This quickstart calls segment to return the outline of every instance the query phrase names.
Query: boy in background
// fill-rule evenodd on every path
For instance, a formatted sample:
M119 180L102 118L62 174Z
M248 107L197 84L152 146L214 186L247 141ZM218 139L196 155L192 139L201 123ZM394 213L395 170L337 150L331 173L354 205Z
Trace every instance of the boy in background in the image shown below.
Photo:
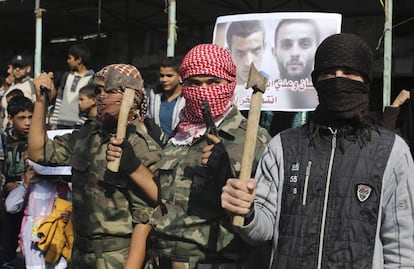
M80 114L81 117L87 117L88 119L92 119L96 118L97 112L97 95L95 86L91 85L87 85L87 86L82 87L79 92L79 97L78 101Z
M7 103L9 103L9 101L13 98L17 96L24 96L24 94L22 90L18 89L14 89L7 94L5 96Z
M77 44L69 47L67 61L71 72L65 73L62 77L61 82L59 86L54 110L50 122L52 130L59 129L72 129L80 126L85 120L79 117L79 109L77 104L79 91L83 86L92 84L94 70L88 69L87 65L91 55L88 47L82 44Z
M7 107L8 117L8 121L12 127L9 132L1 137L5 159L3 164L2 177L6 180L3 189L5 199L10 192L21 184L21 178L25 171L24 153L27 148L27 136L31 125L34 106L31 100L24 96L15 96L9 103ZM4 213L0 221L0 268L13 268L12 262L16 256L16 251L18 243L18 236L20 229L22 218L22 212L15 214Z
M161 63L159 71L160 75L159 78L160 86L155 90L150 90L148 100L148 113L147 117L148 123L153 122L162 130L159 139L164 147L179 122L179 114L185 104L185 100L181 93L182 91L182 79L178 72L179 67L181 62L180 59L172 57L167 57Z
M5 97L8 105L11 99L17 96L24 96L24 94L22 90L18 89L14 89L8 93L7 94ZM12 126L11 125L9 121L7 121L4 131L7 133L9 132Z

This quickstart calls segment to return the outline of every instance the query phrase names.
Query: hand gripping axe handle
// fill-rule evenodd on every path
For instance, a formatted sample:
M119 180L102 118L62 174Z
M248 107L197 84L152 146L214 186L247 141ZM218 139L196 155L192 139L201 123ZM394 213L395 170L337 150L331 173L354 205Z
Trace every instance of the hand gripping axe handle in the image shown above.
M240 174L239 179L244 182L247 183L251 177L252 166L255 154L255 150L259 124L262 100L262 94L266 91L267 80L255 67L253 62L250 67L248 79L246 89L251 87L253 91L251 98L250 108L247 123L247 127L243 150L242 160ZM233 225L240 227L244 225L244 216L233 216Z
M123 75L118 71L114 69L109 69L107 77L105 81L105 88L109 89L120 88L118 87L125 89L120 108L117 125L116 138L119 139L124 139L126 135L126 131L128 123L129 114L134 102L135 93L135 89L141 89L143 86L143 80L138 79L130 77ZM117 158L113 161L108 161L107 166L108 169L113 172L119 172L120 158Z
M128 118L130 109L131 109L134 98L135 92L135 90L130 88L126 88L124 94L121 104L118 120L117 125L116 138L119 139L124 139L126 135L126 129L128 122ZM120 158L117 158L113 161L108 161L107 166L107 168L113 172L119 172Z

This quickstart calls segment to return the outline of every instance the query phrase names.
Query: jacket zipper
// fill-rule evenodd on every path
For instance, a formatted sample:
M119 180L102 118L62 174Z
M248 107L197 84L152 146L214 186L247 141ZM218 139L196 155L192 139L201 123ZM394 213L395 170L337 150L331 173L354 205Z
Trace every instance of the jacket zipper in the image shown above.
M319 243L318 260L317 269L321 269L322 263L322 259L324 238L326 219L327 209L329 194L330 185L332 169L336 146L336 138L337 130L333 130L332 128L329 128L333 136L332 135L331 146L331 151L326 180L325 194L324 198L324 202L322 218L321 223L320 238Z
M308 184L310 173L312 162L313 161L308 161L305 173L305 180L304 184L303 199L302 203L305 207L306 203L307 197Z

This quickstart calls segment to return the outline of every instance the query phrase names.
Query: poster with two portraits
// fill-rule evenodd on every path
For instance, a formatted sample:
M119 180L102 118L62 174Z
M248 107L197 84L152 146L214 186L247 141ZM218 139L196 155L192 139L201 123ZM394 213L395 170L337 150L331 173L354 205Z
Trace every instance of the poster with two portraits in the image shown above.
M313 69L315 51L319 44L327 37L340 31L342 18L340 14L334 13L282 12L284 13L260 13L223 16L217 18L213 35L213 42L229 50L237 68L237 83L235 95L235 102L240 110L249 110L252 89L245 88L251 62L255 64L256 68L267 77L268 81L267 87L262 99L262 111L310 111L315 109L318 103L317 93L312 84L311 73Z

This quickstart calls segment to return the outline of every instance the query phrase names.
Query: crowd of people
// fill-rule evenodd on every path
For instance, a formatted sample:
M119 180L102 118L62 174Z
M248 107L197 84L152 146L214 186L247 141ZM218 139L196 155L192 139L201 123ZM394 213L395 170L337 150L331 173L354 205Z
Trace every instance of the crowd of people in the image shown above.
M265 38L259 24L232 25L229 50L214 44L199 44L190 49L182 59L168 57L160 63L159 89L146 89L139 68L127 63L112 63L95 72L89 68L90 52L83 44L69 47L67 62L71 70L63 75L60 83L54 84L54 73L42 73L34 79L29 78L30 66L26 57L17 54L10 63L2 101L4 122L0 150L1 182L0 219L0 269L12 269L19 240L27 268L176 269L322 268L414 268L414 194L412 144L413 131L409 128L398 128L396 121L399 107L410 99L410 91L403 90L385 114L386 124L371 119L369 111L369 94L372 84L373 54L366 42L357 35L344 33L331 35L316 46L317 34L308 20L286 20L276 29L274 57L278 59L281 75L288 77L305 74L317 91L319 103L314 111L309 113L305 123L293 128L286 127L271 136L265 128L260 127L254 142L255 154L251 156L252 173L248 182L239 179L245 157L243 153L248 126L247 119L233 102L236 85L247 81L246 66L260 60ZM289 50L294 46L301 46L314 63L313 67L303 64L303 70L292 69L278 54L280 50ZM71 176L56 173L45 173L35 167L71 167ZM312 37L305 37L288 30L291 24L310 30ZM204 103L209 105L213 126L205 118ZM254 46L234 49L248 38ZM232 222L234 216L241 216L245 222L240 226ZM51 138L48 131L69 129ZM243 58L251 53L254 60L245 64ZM278 32L288 31L281 40ZM253 31L241 34L240 29ZM131 105L124 110L128 100Z

